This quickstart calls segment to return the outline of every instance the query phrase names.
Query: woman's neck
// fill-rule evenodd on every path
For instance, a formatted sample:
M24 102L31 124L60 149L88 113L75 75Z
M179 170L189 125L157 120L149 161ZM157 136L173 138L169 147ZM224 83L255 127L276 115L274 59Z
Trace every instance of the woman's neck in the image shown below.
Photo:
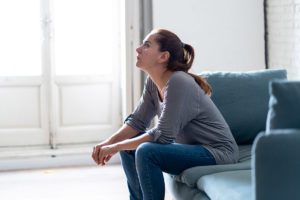
M155 83L158 88L160 92L164 89L167 83L169 78L174 72L167 70L168 71L164 71L160 70L162 71L151 72L147 72L151 78L151 80Z

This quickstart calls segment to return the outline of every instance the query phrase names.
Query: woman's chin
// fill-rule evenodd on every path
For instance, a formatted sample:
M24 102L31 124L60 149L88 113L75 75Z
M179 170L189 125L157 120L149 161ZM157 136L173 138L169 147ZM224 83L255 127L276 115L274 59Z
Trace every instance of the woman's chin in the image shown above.
M137 61L136 63L136 67L140 68L141 70L142 68L142 67Z
M144 68L145 67L139 66L141 65L136 65L136 67L145 72L146 72Z

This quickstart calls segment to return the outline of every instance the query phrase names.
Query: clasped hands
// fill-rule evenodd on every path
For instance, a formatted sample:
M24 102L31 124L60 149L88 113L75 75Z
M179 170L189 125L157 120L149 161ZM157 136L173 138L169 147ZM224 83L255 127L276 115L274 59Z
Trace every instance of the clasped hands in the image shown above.
M93 147L93 150L92 157L96 164L99 165L103 166L107 162L111 159L110 158L118 152L116 144L111 144L108 142L103 142Z

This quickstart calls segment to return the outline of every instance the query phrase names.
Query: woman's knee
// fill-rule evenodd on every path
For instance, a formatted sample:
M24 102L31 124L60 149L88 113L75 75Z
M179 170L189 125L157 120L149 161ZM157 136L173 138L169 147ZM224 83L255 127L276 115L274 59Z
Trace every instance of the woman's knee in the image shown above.
M150 142L146 142L141 144L137 147L135 154L135 155L137 159L142 158L147 158L152 155L154 151L153 151L155 144L155 143Z

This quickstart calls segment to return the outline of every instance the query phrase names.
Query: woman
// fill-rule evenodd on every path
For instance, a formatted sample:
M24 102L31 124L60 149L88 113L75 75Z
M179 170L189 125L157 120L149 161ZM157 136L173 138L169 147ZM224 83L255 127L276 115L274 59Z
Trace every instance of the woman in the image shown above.
M136 49L138 54L136 66L140 68L148 74L143 93L138 106L132 114L127 117L122 128L107 140L95 146L92 157L98 165L104 165L115 153L120 152L122 163L126 176L131 199L147 199L157 200L164 199L165 189L163 176L162 172L177 175L187 168L196 166L235 163L238 158L238 147L225 120L209 97L212 91L208 83L202 78L188 72L192 65L194 57L194 51L191 45L185 44L172 32L162 29L158 29L151 32L145 39L140 47ZM151 121L156 114L159 118L157 126L147 131Z

